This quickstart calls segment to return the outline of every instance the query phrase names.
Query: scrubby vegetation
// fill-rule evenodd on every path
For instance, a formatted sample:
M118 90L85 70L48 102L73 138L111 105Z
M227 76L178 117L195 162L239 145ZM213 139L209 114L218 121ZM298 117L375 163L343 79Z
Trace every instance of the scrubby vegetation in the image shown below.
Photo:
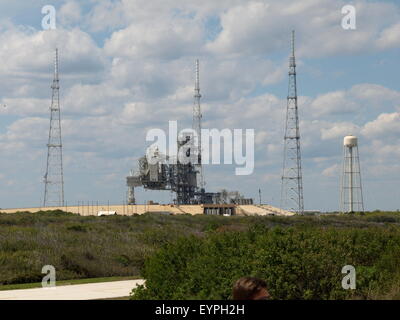
M229 299L234 281L245 275L260 277L268 282L272 296L276 299L337 299L400 298L400 233L398 228L344 229L331 228L323 229L314 229L306 227L294 228L283 228L279 227L271 229L261 226L245 232L230 232L214 233L205 238L192 237L179 239L175 243L166 245L146 262L143 276L147 279L146 288L136 290L134 299ZM343 290L341 285L342 277L341 270L344 265L354 265L357 273L357 290Z
M200 232L207 226L207 219L195 223L189 216L175 217L163 215L147 215L129 217L121 216L97 217L84 217L59 211L52 212L0 214L0 284L12 284L36 282L40 282L43 276L41 272L43 265L52 265L56 267L58 280L116 276L135 276L139 274L144 262L145 257L166 242L176 239L178 235L193 234Z
M331 216L312 218L298 217L294 219L274 218L260 219L259 223L251 225L247 231L237 231L216 229L205 237L183 237L173 243L169 243L146 261L143 275L146 279L146 288L140 287L133 291L132 299L230 299L233 282L242 276L249 275L263 278L268 282L271 295L276 299L400 299L400 235L399 216L379 213L362 216L349 216L343 217ZM357 290L343 290L341 283L344 276L341 272L344 265L352 265L356 268ZM277 226L271 228L270 223L285 222L290 226L285 227Z
M267 280L274 298L285 299L400 298L400 277L398 269L400 262L400 215L396 213L375 213L349 216L281 217L233 217L150 214L132 216L84 217L58 211L54 212L0 214L0 285L39 282L43 276L40 271L45 264L56 266L58 280L116 276L144 276L147 281L147 289L141 288L136 292L135 299L229 299L232 282L243 275L259 276ZM357 290L351 292L341 289L341 268L347 264L355 265L357 273Z

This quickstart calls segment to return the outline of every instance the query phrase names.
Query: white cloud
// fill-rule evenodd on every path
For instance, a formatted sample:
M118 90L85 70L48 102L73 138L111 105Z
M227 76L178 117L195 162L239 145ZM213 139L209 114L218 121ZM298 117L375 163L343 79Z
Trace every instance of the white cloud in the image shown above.
M122 104L125 99L130 96L129 90L124 88L118 88L107 82L97 84L77 84L67 89L64 98L61 102L62 106L61 106L63 113L69 114L71 113L91 115L95 114L100 115L112 113L121 109L122 109Z
M155 0L151 1L145 0L123 0L117 1L107 0L103 0L97 2L89 15L89 23L93 31L101 31L105 30L125 27L129 26L133 21L139 23L148 21L169 19L171 15L178 17L193 17L200 20L205 20L210 16L214 16L218 15L227 8L241 4L244 0L218 0L220 1L206 0L200 2L196 0Z
M36 148L40 147L43 151L47 142L47 140L49 121L50 120L36 117L29 117L21 119L15 121L6 128L6 132L0 135L0 148L2 151L2 156L12 157L9 159L14 162L13 158L19 158L23 155L25 160L37 160L38 153Z
M335 139L337 138L346 136L351 134L356 135L359 130L358 126L352 123L346 122L343 122L339 123L328 123L326 124L328 128L321 128L321 139L324 140Z
M335 164L327 168L322 171L322 175L326 177L339 177L341 173L341 169L339 165L337 164Z
M358 114L362 114L358 111L363 110L364 116L379 113L388 108L392 110L394 105L398 104L400 97L400 92L385 87L377 84L364 83L352 86L350 89L325 93L317 96L316 98L311 101L306 101L306 104L310 106L310 111L317 116L339 115L343 117Z
M79 3L77 1L71 0L67 2L57 11L57 16L60 20L62 25L65 26L72 25L81 22L82 18L81 8Z
M208 49L215 52L224 53L248 53L254 50L254 46L261 46L255 49L264 49L265 43L264 41L256 41L255 37L260 39L263 31L268 30L273 23L272 19L270 19L273 13L270 13L271 7L268 3L256 2L250 2L231 8L221 15L221 25L223 29L215 41L208 45Z
M367 83L355 85L350 89L349 94L355 98L375 104L379 108L381 103L387 101L394 102L400 99L400 92L387 88L381 85L375 84L370 84Z
M394 113L384 113L379 115L378 118L372 121L365 124L361 131L363 135L370 138L383 137L383 138L393 136L400 137L400 115L399 111Z
M384 49L400 47L400 23L397 23L387 28L382 31L378 40L377 39L377 44L379 48Z
M50 103L50 99L43 99L28 97L30 98L4 98L1 103L7 105L2 111L3 114L8 114L24 116L35 114L40 114L42 115L49 114Z
M348 2L342 1L334 1L314 0L295 2L286 0L269 2L255 1L245 2L239 5L228 8L221 16L222 31L214 41L208 44L208 48L212 51L227 54L264 54L283 49L287 50L289 46L289 36L290 28L296 29L298 36L297 46L299 56L314 57L354 53L370 50L379 50L389 42L391 46L399 46L395 39L397 32L396 25L379 35L381 30L390 22L397 22L400 17L398 9L394 4L386 3L370 3L363 1L357 1L355 5L357 12L358 25L357 30L349 32L341 28L341 22L342 18L341 9ZM287 28L282 28L281 20L288 21Z
M193 19L187 18L174 18L170 17L169 19L161 19L147 20L143 22L137 22L133 23L127 28L114 32L109 40L105 44L105 51L110 55L114 57L120 57L122 56L134 58L139 58L143 57L150 58L175 59L187 54L199 53L202 40L202 29Z
M0 34L0 57L3 67L0 71L0 76L4 76L17 75L26 77L29 76L44 76L47 78L52 69L55 48L59 47L60 63L60 71L63 72L76 74L95 73L103 70L106 62L102 53L88 34L78 29L66 30L60 29L48 31L37 31L31 28L23 27L12 27Z
M336 91L320 95L311 103L311 107L317 116L320 115L333 114L337 114L350 113L358 110L359 106L356 102L349 100L346 96L346 92L342 91Z
M101 0L103 1L98 1L87 17L88 23L91 31L96 31L94 32L102 31L106 29L110 29L120 27L124 24L124 16L125 10L120 1L117 2L109 0Z

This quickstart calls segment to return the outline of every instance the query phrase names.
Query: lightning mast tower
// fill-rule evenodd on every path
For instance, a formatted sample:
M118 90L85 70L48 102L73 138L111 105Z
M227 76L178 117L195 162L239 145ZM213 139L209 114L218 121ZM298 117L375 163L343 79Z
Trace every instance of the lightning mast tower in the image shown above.
M352 135L344 137L344 149L343 153L344 155L341 181L340 204L340 209L342 213L363 212L364 210L362 189L360 167L358 149L358 141L357 137Z
M194 97L193 120L193 128L197 133L197 141L195 141L195 146L197 146L197 150L194 151L197 157L197 162L195 166L199 180L198 183L200 190L204 190L205 183L204 181L202 161L202 151L201 130L202 126L201 123L202 117L200 101L201 99L200 89L199 68L199 61L197 58L195 65L195 92Z
M301 162L300 139L297 92L296 75L295 48L295 32L293 29L291 40L291 55L289 61L289 80L285 131L284 140L284 153L283 170L281 186L281 208L286 210L295 212L299 214L304 214L304 209Z
M62 151L61 126L60 106L59 89L60 89L59 82L59 76L58 53L58 49L55 50L54 75L53 83L51 87L52 91L52 100L50 108L50 124L48 142L47 146L48 148L46 172L44 176L45 189L43 207L51 206L64 206L64 183L63 174Z

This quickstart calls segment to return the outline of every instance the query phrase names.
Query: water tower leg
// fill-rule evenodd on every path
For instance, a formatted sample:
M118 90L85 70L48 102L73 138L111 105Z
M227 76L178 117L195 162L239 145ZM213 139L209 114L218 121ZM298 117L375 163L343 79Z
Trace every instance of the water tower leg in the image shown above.
M350 208L350 212L353 212L353 156L352 147L349 147L350 159L350 165L349 188L349 198Z

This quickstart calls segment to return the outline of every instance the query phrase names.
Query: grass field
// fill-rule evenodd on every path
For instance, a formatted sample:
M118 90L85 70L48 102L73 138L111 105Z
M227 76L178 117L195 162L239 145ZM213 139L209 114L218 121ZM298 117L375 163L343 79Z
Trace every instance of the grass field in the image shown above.
M182 237L192 236L203 239L215 234L230 232L245 232L255 226L264 226L270 230L276 227L287 228L304 228L320 230L328 228L341 229L353 228L360 229L379 228L400 230L400 214L396 212L377 212L360 215L343 216L335 215L283 217L234 217L177 215L149 214L132 216L84 217L59 211L53 212L0 214L0 289L13 288L8 285L27 284L34 286L41 282L43 275L40 271L44 265L52 265L56 268L58 285L64 281L98 278L123 277L140 277L143 272L146 260L166 244L173 243Z

